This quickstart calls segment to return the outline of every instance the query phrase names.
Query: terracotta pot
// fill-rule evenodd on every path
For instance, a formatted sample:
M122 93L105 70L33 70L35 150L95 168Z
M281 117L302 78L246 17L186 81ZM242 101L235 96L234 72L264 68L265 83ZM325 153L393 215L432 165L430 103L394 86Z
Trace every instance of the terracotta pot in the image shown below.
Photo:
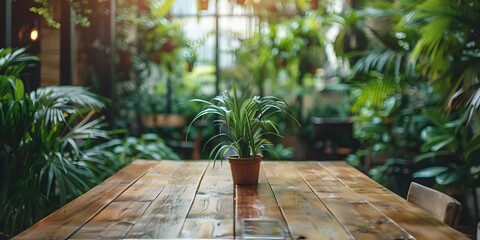
M209 0L198 0L199 2L200 11L201 10L208 10Z
M260 155L254 158L239 158L235 156L229 156L228 159L230 164L232 176L234 184L243 185L254 185L258 184L258 180L260 168L260 164L263 157Z

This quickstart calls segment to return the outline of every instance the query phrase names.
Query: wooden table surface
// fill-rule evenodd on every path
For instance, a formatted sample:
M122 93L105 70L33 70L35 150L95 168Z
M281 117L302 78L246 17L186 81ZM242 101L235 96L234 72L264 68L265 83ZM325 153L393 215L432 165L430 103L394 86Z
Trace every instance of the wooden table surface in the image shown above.
M278 219L287 239L436 239L466 239L461 233L432 218L426 213L380 185L359 171L343 162L276 162L263 161L258 186L233 186L228 162L217 163L213 169L210 161L155 161L137 160L104 182L50 215L15 237L17 239L65 239L124 238L242 238L242 218Z

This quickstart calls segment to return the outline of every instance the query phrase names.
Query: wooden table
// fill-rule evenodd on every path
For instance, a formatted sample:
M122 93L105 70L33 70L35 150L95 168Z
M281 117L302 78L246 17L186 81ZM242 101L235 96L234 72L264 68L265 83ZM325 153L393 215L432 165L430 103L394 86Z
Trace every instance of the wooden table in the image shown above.
M262 162L262 169L258 186L233 186L228 162L224 162L223 166L217 162L214 169L209 161L155 161L137 160L104 182L37 223L17 236L16 239L52 239L133 238L241 238L242 230L241 220L246 218L279 219L287 239L328 239L466 239L461 233L432 218L426 213L388 190L344 162Z

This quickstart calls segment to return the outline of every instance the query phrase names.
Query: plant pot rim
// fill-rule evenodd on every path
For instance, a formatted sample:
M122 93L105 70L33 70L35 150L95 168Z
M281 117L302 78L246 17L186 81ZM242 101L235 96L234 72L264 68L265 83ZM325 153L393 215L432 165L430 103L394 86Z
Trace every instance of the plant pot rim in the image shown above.
M227 159L230 160L243 160L258 159L262 159L263 157L263 155L261 154L257 154L254 158L253 156L251 157L241 158L236 155L231 155L227 156Z

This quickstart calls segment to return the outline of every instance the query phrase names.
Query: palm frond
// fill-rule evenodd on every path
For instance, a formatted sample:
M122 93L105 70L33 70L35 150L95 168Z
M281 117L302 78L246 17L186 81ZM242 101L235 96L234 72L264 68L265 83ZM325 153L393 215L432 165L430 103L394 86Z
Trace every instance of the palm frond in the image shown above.
M468 121L469 121L476 115L480 108L480 83L477 84L472 86L468 88L462 88L454 93L454 94L450 99L449 103L449 107L452 109L456 109L466 105L468 113Z
M38 57L30 55L31 54L26 53L26 48L13 49L9 48L2 48L0 51L0 75L7 75L18 77L20 73L23 69L26 63L30 61L37 61Z
M360 87L360 93L355 101L352 105L351 110L353 112L358 112L362 106L367 106L371 107L375 109L380 109L387 98L391 97L398 92L399 86L396 81L391 78L374 78Z
M402 74L409 76L414 75L412 64L409 60L405 52L396 52L391 50L379 49L374 49L364 53L364 57L360 58L357 62L354 67L354 72L363 72L367 73L372 70L387 74L390 73L395 76L398 76Z
M51 87L40 88L30 94L32 101L42 106L42 109L37 112L37 119L44 119L47 124L51 122L55 123L61 121L65 122L65 114L83 113L83 111L99 110L105 108L105 104L100 97L82 87L76 86L49 86Z

